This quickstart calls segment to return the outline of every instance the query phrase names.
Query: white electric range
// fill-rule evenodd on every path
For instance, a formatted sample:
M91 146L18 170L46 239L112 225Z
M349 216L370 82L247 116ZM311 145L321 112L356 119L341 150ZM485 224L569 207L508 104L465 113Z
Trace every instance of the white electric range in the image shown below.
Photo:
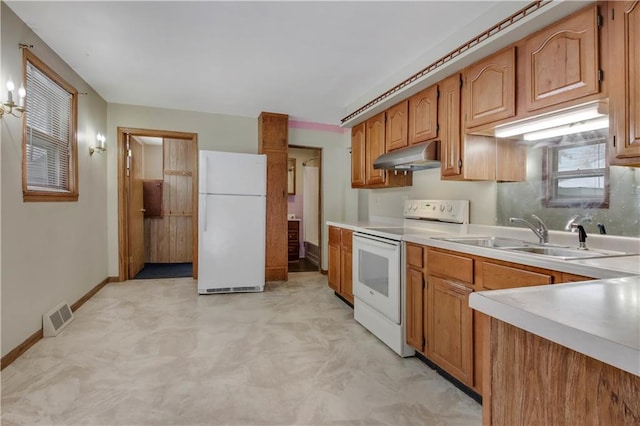
M402 242L404 235L420 233L424 234L461 233L469 222L469 200L406 200L405 204L403 225L393 226L356 228L353 239L353 272L354 318L398 354L405 357L414 355L415 350L406 344L405 291L405 248Z

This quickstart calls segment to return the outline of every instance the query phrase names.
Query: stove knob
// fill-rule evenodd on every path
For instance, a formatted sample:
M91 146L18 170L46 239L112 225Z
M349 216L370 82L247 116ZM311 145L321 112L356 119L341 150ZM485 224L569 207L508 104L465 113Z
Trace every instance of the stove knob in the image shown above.
M451 203L447 203L447 210L448 212L452 212L453 208L452 204Z
M444 212L445 208L445 206L446 205L442 204L440 206L440 212Z

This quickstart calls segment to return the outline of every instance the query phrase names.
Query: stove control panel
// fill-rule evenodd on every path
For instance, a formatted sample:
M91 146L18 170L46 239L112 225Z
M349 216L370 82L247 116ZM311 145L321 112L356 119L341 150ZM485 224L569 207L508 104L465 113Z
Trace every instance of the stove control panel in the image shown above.
M454 223L469 224L469 200L406 200L404 208L404 218L421 219L441 221Z

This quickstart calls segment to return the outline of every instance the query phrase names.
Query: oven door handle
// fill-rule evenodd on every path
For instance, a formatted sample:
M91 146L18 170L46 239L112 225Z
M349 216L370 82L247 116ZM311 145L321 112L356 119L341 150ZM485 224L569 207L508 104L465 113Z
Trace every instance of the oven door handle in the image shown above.
M385 248L396 247L400 246L400 241L393 241L378 237L370 235L355 233L354 238L367 240L364 244L370 244Z

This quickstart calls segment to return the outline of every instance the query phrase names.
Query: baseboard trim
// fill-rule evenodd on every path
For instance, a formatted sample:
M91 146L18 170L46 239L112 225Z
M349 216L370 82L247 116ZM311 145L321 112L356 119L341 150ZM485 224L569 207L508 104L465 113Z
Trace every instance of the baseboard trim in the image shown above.
M72 305L71 306L71 310L74 312L78 310L82 305L92 297L109 282L111 277L107 277L101 282L93 288Z
M0 371L12 363L36 343L43 338L43 332L42 328L33 334L11 351L1 358L0 363ZM83 296L71 306L73 312L77 311L81 306L93 296L109 282L115 282L119 281L118 277L107 277Z
M320 269L320 273L323 275L328 275L328 270Z

